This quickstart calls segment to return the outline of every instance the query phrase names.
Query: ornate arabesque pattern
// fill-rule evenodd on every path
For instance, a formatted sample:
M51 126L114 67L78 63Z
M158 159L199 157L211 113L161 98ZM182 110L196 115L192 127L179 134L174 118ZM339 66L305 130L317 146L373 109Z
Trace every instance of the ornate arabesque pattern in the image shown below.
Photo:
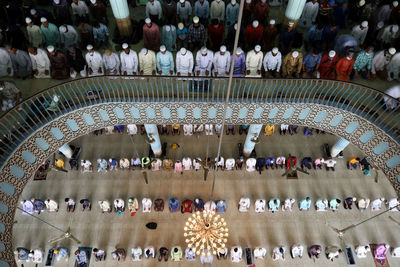
M180 123L200 124L209 123L218 124L222 123L224 112L224 103L183 102L163 103L140 102L132 103L122 103L105 103L86 107L66 114L50 122L25 140L7 161L0 173L1 181L5 181L16 188L14 195L10 196L0 190L0 201L9 207L7 214L0 213L0 222L6 226L6 232L0 232L0 241L5 244L6 250L0 252L0 259L8 262L11 266L15 266L12 242L12 228L16 206L20 195L29 179L40 165L44 161L55 151L64 144L98 129L108 126L130 124L163 124ZM400 166L390 169L386 166L386 162L400 151L400 145L393 140L379 128L359 116L340 109L322 105L312 104L235 103L230 103L229 108L233 109L230 118L226 120L226 124L294 124L321 129L344 138L364 151L367 156L384 172L398 194L400 194L400 185L397 181L397 177L400 173ZM373 149L382 142L387 142L390 148L380 155L375 155ZM20 179L13 175L9 169L14 165L20 167L25 173L24 177ZM22 152L28 150L37 158L33 164L26 162L22 157ZM43 138L50 146L49 150L44 151L35 143L38 138ZM364 144L359 138L367 131L375 132L373 138ZM360 126L351 134L346 133L345 129L350 122L357 122ZM64 136L63 140L58 140L49 132L53 128L58 128ZM73 119L79 127L79 131L73 132L66 123L68 119ZM84 113L90 114L95 122L92 126L88 126L83 118ZM329 124L336 115L343 115L342 119L338 126L334 127ZM119 119L113 110L118 106L124 111L125 119ZM320 111L326 111L326 115L322 121L318 123L313 120ZM288 108L295 108L292 117L283 120L283 115ZM135 120L132 116L130 108L135 107L139 110L140 118ZM309 108L310 112L304 120L299 119L301 109ZM210 120L207 113L212 106L216 109L216 118ZM155 113L155 119L147 119L146 108L152 108ZM162 118L162 108L169 108L171 115L169 119ZM241 108L248 108L246 119L239 119L239 113ZM193 116L195 107L201 108L201 118L195 120ZM269 111L274 108L278 108L278 112L274 119L268 119ZM186 115L184 119L178 119L178 108L184 108ZM259 108L263 108L262 116L258 119L254 119L254 112ZM103 121L99 113L101 109L107 112L109 120Z

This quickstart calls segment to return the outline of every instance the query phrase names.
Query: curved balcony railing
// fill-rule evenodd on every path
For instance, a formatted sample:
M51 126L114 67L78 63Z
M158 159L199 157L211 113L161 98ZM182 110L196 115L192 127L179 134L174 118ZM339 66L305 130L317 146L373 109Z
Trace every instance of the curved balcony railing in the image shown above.
M219 78L140 76L121 77L117 76L100 76L71 81L46 89L25 100L17 106L0 117L0 167L10 155L28 136L48 122L64 114L74 110L99 103L118 102L224 102L227 94L228 78ZM247 103L292 103L321 104L336 107L356 114L371 122L391 136L396 142L400 143L400 125L399 111L388 107L383 99L385 97L399 106L399 101L379 91L361 85L331 80L311 79L268 79L234 78L230 98L230 102Z

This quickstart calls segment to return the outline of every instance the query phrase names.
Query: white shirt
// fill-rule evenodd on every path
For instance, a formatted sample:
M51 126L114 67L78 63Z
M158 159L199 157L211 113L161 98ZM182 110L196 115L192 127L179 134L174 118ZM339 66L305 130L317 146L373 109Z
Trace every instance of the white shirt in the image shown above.
M227 159L225 165L226 163L226 170L233 170L233 169L235 165L235 159L231 158L229 158Z
M142 255L142 251L141 247L135 247L137 248L132 248L131 250L132 256L132 260L135 261L141 261L141 260L140 256Z
M150 15L158 15L158 19L161 19L162 17L162 8L160 2L158 0L154 0L153 2L148 1L146 5L146 17L150 17Z
M304 247L300 245L294 245L293 247L292 245L291 251L293 258L300 257L302 257L304 249Z
M162 165L162 161L159 159L154 159L156 160L152 161L151 165L152 167L152 171L158 171L160 170Z
M183 124L184 134L184 135L189 136L193 134L193 125L189 124L185 124L184 126Z
M292 206L294 205L295 201L295 199L290 198L285 200L283 205L282 206L282 211L292 211Z
M219 162L217 157L216 159L215 157L215 163L216 161L215 165L218 167L224 167L224 158L222 157L221 156Z
M330 159L323 162L325 163L327 167L334 167L336 165L336 161L332 159Z
M50 212L56 211L58 208L58 203L55 201L50 199L48 202L46 199L45 204L47 208Z
M207 69L209 71L209 75L211 75L211 70L213 59L213 53L210 49L205 56L203 55L202 54L200 50L199 50L196 55L196 61L195 72L200 71L200 75L198 76L206 76L206 71Z
M148 52L144 55L143 53L139 53L139 57L138 55L139 61L139 65L140 71L143 71L143 75L152 75L156 70L157 63L156 62L156 55L153 51L149 50L146 51Z
M250 199L248 198L241 198L239 202L239 212L248 212L248 211L250 207Z
M368 207L370 203L370 199L364 199L362 198L358 200L358 205L359 209L364 209L368 208Z
M231 56L229 51L226 51L222 56L220 51L219 51L214 54L213 61L214 70L214 75L217 76L223 77L227 76L226 72L229 72L230 66L230 60ZM218 73L219 74L215 74L217 71Z
M281 247L275 247L273 250L273 260L275 261L281 259L285 260L284 259L283 256L286 250L285 247L282 247L283 249L283 253L281 253L280 249Z
M177 73L179 72L181 76L188 76L189 72L191 75L193 71L194 62L193 55L190 51L187 51L185 55L182 55L179 50L176 55L176 69Z
M201 165L198 161L198 157L197 159L193 159L193 165L195 170L199 170L201 167Z
M109 201L105 200L103 200L101 204L101 201L99 201L99 204L102 211L106 211L110 210L110 205Z
M218 134L220 134L222 129L222 125L220 124L216 124L215 127L215 132Z
M213 135L213 125L211 124L205 124L205 131L206 135Z
M142 201L143 212L151 212L152 200L148 198L143 198Z
M242 261L242 248L240 246L236 246L231 248L231 261L234 262L238 262ZM235 248L237 248L237 252L235 252Z
M110 56L103 54L103 60L105 68L105 69L110 71L110 75L113 75L114 70L117 70L117 74L119 74L120 62L120 60L117 54L113 52Z
M393 248L392 252L391 256L392 254L392 257L399 258L400 256L400 247L396 247L394 248Z
M389 64L390 60L386 60L386 58L384 54L386 52L383 50L376 53L373 59L372 66L371 70L372 74L376 74L376 71L381 71L385 70L386 66Z
M301 26L307 27L311 27L313 22L315 22L316 18L318 14L319 9L319 5L318 0L315 4L311 1L305 4L300 20L302 22L298 24ZM304 26L303 22L307 22L306 23Z
M391 32L391 30L394 25L389 25L384 28L381 34L379 34L378 39L385 43L391 43L392 40L395 39L398 33L399 32L393 33L395 32Z
M126 71L128 75L132 75L134 71L135 72L137 73L138 67L138 60L137 53L134 51L130 49L129 53L128 54L124 51L123 50L120 54L121 64L121 70L122 74Z
M98 71L100 67L101 69L103 68L103 64L102 57L100 53L96 51L94 51L92 55L89 53L87 53L85 57L88 67L92 69L93 73L88 75L91 76L102 75L103 73Z
M281 123L280 127L282 131L287 130L288 130L289 126L290 125L282 124Z
M32 261L34 263L41 263L43 259L43 252L41 250L37 249L35 249L33 254Z
M352 29L351 35L357 40L359 45L361 45L363 44L368 31L368 26L363 29L360 28L360 25L355 25Z
M73 15L77 15L81 17L82 17L89 13L89 10L85 2L83 1L78 1L78 3L77 4L73 3L71 3L71 6Z
M265 72L266 71L274 71L279 72L281 67L282 61L282 56L280 52L278 50L278 53L274 56L272 53L272 51L268 52L267 52L264 58L264 62L263 63Z
M286 159L286 158L282 156L281 157L277 157L276 160L276 164L278 165L283 164L284 166Z
M256 50L252 50L248 52L246 56L246 70L251 72L246 76L248 77L261 77L261 72L258 75L257 71L261 71L261 67L262 67L263 63L263 52L259 51L257 54L255 51Z
M204 205L204 209L207 210L214 211L215 213L216 209L216 205L215 202L210 200L211 201L206 202Z
M327 199L320 199L316 202L315 206L316 204L316 210L319 211L327 211L328 209L328 203Z
M184 157L182 160L183 169L186 170L191 170L192 166L192 160L188 157Z
M137 134L137 126L134 124L128 124L127 126L127 130L128 134L133 135Z
M92 165L92 163L88 160L83 161L82 159L81 164L81 165L85 170L89 170Z
M370 251L369 245L367 250L365 247L366 246L357 246L355 249L356 254L358 258L366 258L367 256L368 251Z
M390 211L394 212L399 211L399 207L395 208L394 207L400 204L400 203L397 198L393 198L389 201L388 205L388 209L389 207Z
M255 202L255 212L259 213L264 212L265 212L266 200L264 199L257 199Z
M124 206L124 200L120 198L118 199L115 199L114 202L114 207L117 208L123 208ZM116 201L118 200L118 202Z
M383 201L381 199L378 199L374 200L371 204L371 210L374 211L379 211L381 209Z
M256 247L254 250L254 258L257 259L264 259L264 258L266 254L266 249L262 247Z
M256 159L254 158L250 158L246 160L246 171L250 172L255 171Z
M120 159L120 167L125 168L129 168L130 164L129 159L127 158L123 158L125 159Z
M400 69L400 52L397 52L391 59L387 67L388 72L395 72L394 78L396 79L397 78L398 80L398 73Z
M37 54L35 55L29 53L29 55L31 59L32 65L32 69L35 70L41 71L42 70L50 70L50 61L47 54L43 49L37 48Z
M7 50L3 48L0 48L0 77L7 76L9 75L7 71L7 67L11 69L10 77L11 76L13 72L13 68L11 58Z

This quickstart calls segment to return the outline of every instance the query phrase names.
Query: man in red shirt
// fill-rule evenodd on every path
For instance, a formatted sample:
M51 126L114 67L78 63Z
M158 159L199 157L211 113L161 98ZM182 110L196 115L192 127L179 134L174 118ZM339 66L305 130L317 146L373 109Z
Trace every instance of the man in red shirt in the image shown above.
M193 207L193 201L188 199L182 202L181 208L181 212L184 213L192 213Z
M211 21L211 25L208 26L208 43L207 48L208 46L210 50L214 51L218 51L224 39L224 35L225 31L223 23L220 23L218 19L214 19Z
M253 23L248 25L245 30L246 50L250 50L251 49L256 45L260 44L261 39L263 34L263 29L262 25L260 25L259 21L255 20L254 19Z
M322 56L321 61L319 67L317 71L319 72L319 78L324 79L336 79L336 74L335 70L338 59L338 56L334 50L332 50L328 52L330 53L324 53Z
M350 75L352 71L353 67L353 66L355 62L353 58L353 54L352 52L348 52L346 56L340 59L337 64L336 67L337 80L349 82L347 81L350 81Z
M295 168L297 163L297 158L295 156L291 156L287 158L286 162L286 166L288 169L293 168Z

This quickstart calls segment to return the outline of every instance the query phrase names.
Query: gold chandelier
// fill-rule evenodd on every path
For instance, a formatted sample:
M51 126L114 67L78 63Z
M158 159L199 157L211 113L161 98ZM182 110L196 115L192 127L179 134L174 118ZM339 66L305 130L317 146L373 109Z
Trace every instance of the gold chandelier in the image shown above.
M215 256L219 249L224 249L226 245L228 235L228 231L227 224L224 219L219 216L221 215L216 215L214 211L208 211L204 210L202 213L198 211L191 216L193 217L189 217L184 228L184 237L186 237L186 242L188 247L192 249L198 255L202 254L202 256L210 256L212 252ZM206 254L205 249L208 249Z

